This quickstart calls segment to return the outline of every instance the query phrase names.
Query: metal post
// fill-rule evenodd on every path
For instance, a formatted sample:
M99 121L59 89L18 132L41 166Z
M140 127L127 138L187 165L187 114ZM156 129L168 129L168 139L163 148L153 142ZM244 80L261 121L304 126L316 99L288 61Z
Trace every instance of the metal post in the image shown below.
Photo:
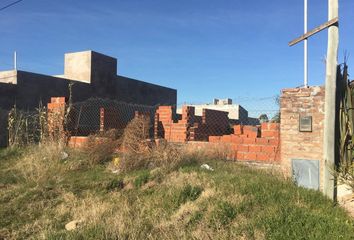
M304 87L307 88L308 86L308 39L304 39ZM308 24L306 23L308 22L307 17L307 0L304 0L304 34L306 34L308 30L307 27Z
M337 65L338 50L339 40L339 30L337 24L329 27L328 32L328 45L327 52L326 71L325 94L325 108L324 131L324 142L323 146L324 160L324 181L323 185L324 189L324 193L331 199L335 200L335 180L333 174L330 172L334 170L335 162L335 134L336 96L336 87ZM329 20L338 17L338 0L328 0L328 7L329 11L328 18Z
M17 53L15 50L14 55L14 70L17 70Z

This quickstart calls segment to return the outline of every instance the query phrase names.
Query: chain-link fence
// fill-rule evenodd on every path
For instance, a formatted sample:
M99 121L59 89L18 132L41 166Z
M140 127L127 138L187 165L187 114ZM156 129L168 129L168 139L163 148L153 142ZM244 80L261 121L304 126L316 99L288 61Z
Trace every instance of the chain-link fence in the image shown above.
M70 135L80 136L84 136L114 129L122 132L129 122L134 118L136 114L141 114L149 116L151 123L154 121L154 116L157 106L151 106L132 104L106 99L100 99L90 99L85 101L72 104L68 117L68 123L67 130L70 131Z
M8 138L8 132L7 128L8 118L8 110L5 110L0 108L0 147L4 147L7 146Z
M223 99L214 99L213 102L207 103L189 103L185 102L178 104L177 112L180 113L182 112L182 107L186 105L189 106L193 106L195 109L195 114L198 116L202 116L203 109L209 109L228 112L228 117L231 124L254 125L258 125L263 122L280 122L279 107L279 98L278 94L273 96L265 97L239 97Z
M186 103L175 106L151 106L132 104L106 99L89 99L85 101L71 104L65 103L64 97L58 106L66 108L60 110L65 116L54 115L56 124L61 124L63 129L67 132L69 136L86 136L108 131L113 129L122 134L124 129L132 119L138 115L146 115L150 121L150 138L163 138L169 141L175 142L196 141L209 141L210 137L236 134L235 125L244 125L257 126L264 122L279 122L280 118L278 102L278 96L273 96L261 98L250 98L216 99L211 103L203 104L190 104ZM51 124L54 120L48 121L42 111L34 111L31 113L26 113L19 111L12 115L12 119L8 119L9 111L1 110L0 115L1 142L3 146L7 141L13 141L21 139L28 139L28 142L34 142L41 138L40 134L45 134L43 124ZM7 130L8 123L16 120L16 122L12 122L10 127L12 132L10 137ZM23 137L18 131L24 128L26 131ZM261 131L258 127L255 137L259 136ZM48 127L49 132L55 128ZM53 106L58 103L52 102Z

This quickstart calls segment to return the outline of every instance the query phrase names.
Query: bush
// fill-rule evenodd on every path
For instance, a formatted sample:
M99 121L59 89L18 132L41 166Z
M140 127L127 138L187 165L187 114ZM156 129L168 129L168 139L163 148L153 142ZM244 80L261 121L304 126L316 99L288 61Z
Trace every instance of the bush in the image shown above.
M140 169L148 167L151 155L150 156L151 145L148 139L149 137L149 119L145 116L138 116L133 119L127 126L124 131L122 139L122 151L124 152L121 160L119 163L119 169L124 172Z
M112 156L117 149L119 148L121 140L119 139L119 135L117 135L116 131L112 130L111 130L104 133L89 136L88 143L84 146L83 150L86 155L87 153L87 165L92 166L97 164L101 164L111 160Z
M127 126L124 131L123 135L123 139L122 143L124 151L127 151L128 153L143 154L149 151L149 141L146 141L149 139L150 123L150 119L146 116L142 115L141 117L140 115L131 120L131 121Z

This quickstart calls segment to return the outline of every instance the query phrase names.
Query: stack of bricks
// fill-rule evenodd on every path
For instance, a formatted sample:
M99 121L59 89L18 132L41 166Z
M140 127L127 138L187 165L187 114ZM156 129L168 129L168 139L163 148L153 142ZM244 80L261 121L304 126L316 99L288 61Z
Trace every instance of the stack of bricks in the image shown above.
M175 142L185 142L189 140L189 128L193 125L194 121L194 108L192 107L184 106L182 110L182 115L180 120L176 120L174 117L174 108L171 106L160 106L156 112L155 116L154 129L154 133L155 137L162 137L168 141Z
M54 138L60 137L64 136L65 131L64 126L65 111L66 105L65 97L51 97L51 102L47 104L48 116L48 120L47 118L48 124L48 131L51 137Z
M233 152L231 157L235 160L261 161L270 162L275 162L280 161L280 131L278 123L262 123L260 127L258 126L250 126L234 125L234 134L219 136L209 136L209 142L216 143L222 143L229 144Z

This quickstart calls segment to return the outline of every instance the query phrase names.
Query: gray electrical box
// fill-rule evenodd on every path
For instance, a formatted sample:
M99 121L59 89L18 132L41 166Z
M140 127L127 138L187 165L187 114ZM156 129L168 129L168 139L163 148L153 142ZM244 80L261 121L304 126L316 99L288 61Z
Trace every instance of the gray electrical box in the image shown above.
M292 159L292 160L292 168L293 180L296 182L298 186L301 186L306 188L318 190L319 188L319 161L317 160L294 159Z
M300 116L299 119L299 131L302 132L312 132L312 116Z

